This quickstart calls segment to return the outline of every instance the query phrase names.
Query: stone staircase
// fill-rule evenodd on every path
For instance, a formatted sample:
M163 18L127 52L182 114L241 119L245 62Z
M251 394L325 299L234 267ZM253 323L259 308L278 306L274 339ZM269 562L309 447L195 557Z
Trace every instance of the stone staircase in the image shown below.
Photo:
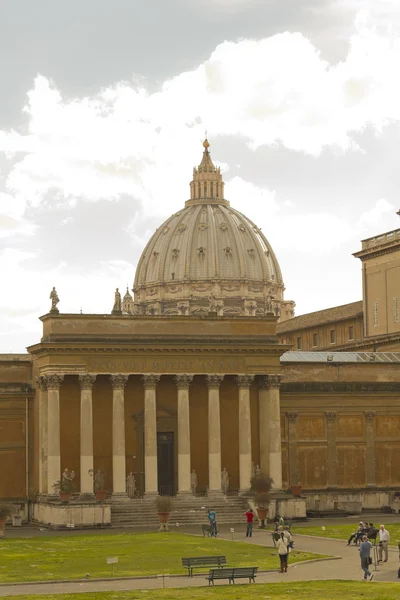
M222 524L236 524L245 522L244 513L248 505L246 499L238 496L219 496L211 498L203 497L194 497L189 495L175 497L170 515L170 527L193 525L208 524L207 513L209 507L214 509L217 514L217 523ZM111 526L116 528L137 527L158 527L159 522L154 499L143 498L139 499L115 501L111 502Z

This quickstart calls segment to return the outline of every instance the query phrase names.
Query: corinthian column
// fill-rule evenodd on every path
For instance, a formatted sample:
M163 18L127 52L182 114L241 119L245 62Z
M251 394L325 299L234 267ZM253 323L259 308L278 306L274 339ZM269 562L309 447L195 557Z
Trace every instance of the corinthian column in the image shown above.
M270 468L269 461L269 410L270 406L268 384L267 377L264 376L259 379L259 428L260 450L260 468L263 473L268 476Z
M156 387L161 375L152 374L142 376L145 390L144 407L144 419L145 473L145 494L158 494L158 475L157 452L157 437L156 414Z
M206 378L208 386L208 451L209 473L209 482L208 487L209 493L222 493L221 484L221 439L220 416L220 405L219 392L220 386L223 380L224 375L207 375Z
M59 390L63 379L63 375L57 374L50 374L45 376L47 384L48 396L48 462L47 485L47 491L49 495L54 495L54 491L53 487L55 483L61 479L60 435L60 405Z
M126 459L125 436L125 418L124 395L124 389L129 375L116 374L109 376L113 387L113 411L112 434L113 458L113 495L118 494L126 494Z
M93 490L93 417L92 394L92 388L97 375L87 374L79 374L79 381L81 390L80 431L80 493L83 495L93 495Z
M37 376L36 381L39 391L39 493L43 494L47 493L47 435L48 425L47 421L48 417L48 403L47 380L45 376Z
M237 380L239 388L239 469L240 492L244 492L250 490L250 482L252 471L252 458L251 435L250 395L250 387L254 379L253 375L238 375Z
M190 426L189 403L189 386L193 379L193 375L176 375L175 378L178 390L178 493L191 493L191 477L190 473L191 469L190 446Z
M280 389L281 377L278 375L268 375L266 379L269 399L269 476L273 479L272 490L282 490L282 462L281 439L280 406Z

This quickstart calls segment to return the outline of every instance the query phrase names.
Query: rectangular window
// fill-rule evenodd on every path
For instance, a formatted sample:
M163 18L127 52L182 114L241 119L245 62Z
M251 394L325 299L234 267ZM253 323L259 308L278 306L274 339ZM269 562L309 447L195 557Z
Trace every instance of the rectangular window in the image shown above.
M302 339L301 337L297 337L296 342L296 344L297 350L301 350L302 348Z
M318 333L314 333L313 336L313 347L319 346L318 345Z
M350 326L348 330L348 338L349 340L353 340L354 338L354 326Z
M398 298L399 297L395 296L392 301L393 315L393 321L394 323L398 323L399 321L399 305Z
M330 343L333 344L336 342L336 333L334 329L333 329L331 330L330 331Z
M378 312L378 302L374 302L373 305L373 327L378 327L379 323Z

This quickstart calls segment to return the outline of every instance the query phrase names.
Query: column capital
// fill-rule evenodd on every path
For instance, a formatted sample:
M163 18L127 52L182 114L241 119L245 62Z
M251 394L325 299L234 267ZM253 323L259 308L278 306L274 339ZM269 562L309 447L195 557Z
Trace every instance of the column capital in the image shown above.
M288 412L290 413L286 413L286 415L288 419L289 423L296 423L297 419L298 413L294 412Z
M218 374L209 374L211 375L206 375L206 381L209 388L219 388L224 378L224 375Z
M188 389L193 379L193 374L184 374L180 375L175 375L175 381L178 388L179 389Z
M156 374L144 374L143 376L142 374L142 379L145 389L155 389L160 379L160 375Z
M244 388L250 388L250 387L254 380L254 375L238 375L236 378L238 386Z
M91 390L96 379L96 375L94 374L84 373L86 374L79 374L79 381L81 389L82 390Z
M129 375L119 374L114 374L110 375L110 380L112 384L113 389L117 389L120 390L124 389L125 386L128 380Z
M47 374L43 376L46 380L47 389L50 390L59 390L61 384L63 380L64 376L63 374Z
M376 415L376 413L374 412L364 412L365 419L368 421L373 421Z
M279 389L282 379L282 375L272 374L270 375L266 375L265 378L265 385L270 389Z
M46 376L42 375L40 375L36 377L36 382L37 386L40 391L47 391L47 381Z
M335 422L337 414L334 412L326 412L325 415L328 423L332 423Z

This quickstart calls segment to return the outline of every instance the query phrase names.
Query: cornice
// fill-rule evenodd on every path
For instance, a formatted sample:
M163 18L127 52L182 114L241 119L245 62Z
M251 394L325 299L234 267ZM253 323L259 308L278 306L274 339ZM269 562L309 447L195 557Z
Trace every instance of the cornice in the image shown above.
M169 347L152 345L153 346L132 346L128 345L108 346L74 346L64 345L56 346L43 344L39 344L28 349L32 355L55 354L67 354L76 353L81 354L85 353L106 354L112 353L113 354L140 354L144 353L153 354L174 354L178 352L189 354L217 354L242 355L260 355L260 353L268 355L280 356L290 349L292 345L278 345L271 347L236 347L214 347L208 348L180 346Z
M375 247L362 250L353 254L354 257L359 258L362 262L366 259L374 258L394 252L400 249L400 242L396 241L396 242L389 246Z
M400 392L400 381L398 382L314 382L286 382L281 385L281 393L287 393L363 393L386 392Z

